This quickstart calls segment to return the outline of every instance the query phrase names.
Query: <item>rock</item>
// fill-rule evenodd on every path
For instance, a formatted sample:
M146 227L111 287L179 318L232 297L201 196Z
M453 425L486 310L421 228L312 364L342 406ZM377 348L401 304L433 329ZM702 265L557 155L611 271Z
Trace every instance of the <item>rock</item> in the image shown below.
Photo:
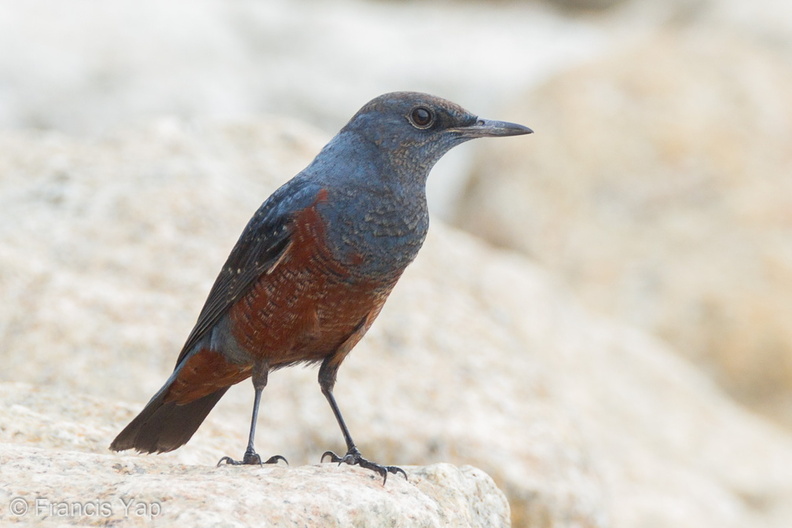
M519 249L560 275L589 306L655 333L711 373L732 395L791 426L792 420L792 303L792 213L792 62L774 48L736 34L700 29L661 33L620 54L561 74L530 94L510 115L537 130L530 144L501 142L482 157L457 213L457 224L499 245Z
M0 495L0 521L22 521L34 524L47 520L86 525L123 523L133 526L148 526L153 519L160 524L190 526L265 526L276 527L309 526L345 527L349 526L510 527L508 502L491 478L477 468L437 464L427 467L405 466L409 479L390 477L386 483L369 471L331 463L294 467L277 466L241 467L163 463L160 458L109 454L102 442L96 443L96 431L107 436L113 431L107 416L118 410L103 400L72 396L58 389L59 404L38 389L25 384L0 384L2 422L20 431L3 430L0 457L4 483Z
M207 522L245 523L244 511L278 482L307 489L334 479L359 483L360 500L414 489L391 475L385 489L365 471L316 464L323 451L344 449L341 435L316 381L316 369L291 368L273 374L264 395L257 436L259 453L286 455L293 468L246 469L249 479L218 484L232 469L211 467L222 455L242 456L253 393L247 381L231 389L188 445L160 456L114 455L105 450L115 434L135 415L166 378L220 266L251 213L272 189L306 164L325 139L292 122L273 128L269 121L242 125L166 122L90 141L54 134L6 134L0 137L0 242L4 378L33 385L0 385L0 441L7 454L1 469L45 466L16 490L30 498L39 489L90 491L62 475L57 459L77 450L103 475L106 497L126 496L134 481L141 501L163 495L184 524L206 524L194 517L207 510ZM335 394L363 455L382 463L481 467L509 497L513 526L787 527L792 519L792 438L738 407L663 343L631 327L590 313L550 274L521 256L497 250L435 221L421 255L407 271L375 325L341 368ZM421 492L431 497L449 494L461 519L503 511L479 471L445 466L411 470ZM187 484L210 475L200 493ZM140 479L111 476L140 468ZM430 491L432 479L446 483L443 490ZM215 511L195 507L221 501ZM428 501L414 494L404 500ZM227 498L231 488L241 499Z

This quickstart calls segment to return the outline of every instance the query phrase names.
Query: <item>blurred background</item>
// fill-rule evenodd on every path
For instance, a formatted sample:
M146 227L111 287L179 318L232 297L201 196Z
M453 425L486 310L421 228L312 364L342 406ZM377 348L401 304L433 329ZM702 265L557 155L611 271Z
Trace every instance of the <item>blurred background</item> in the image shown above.
M144 356L147 368L167 372L197 311L183 299L199 303L244 221L273 186L291 177L365 101L390 90L425 91L450 99L483 116L524 123L537 132L526 141L481 142L453 151L439 163L429 183L433 215L500 248L517 251L571 290L590 311L650 333L691 363L736 401L788 431L792 428L792 4L787 0L708 0L382 1L372 0L310 1L0 0L0 138L7 151L0 153L0 293L6 301L0 319L5 368L0 379L73 387L90 358L74 353L66 360L52 360L52 350L119 351L116 375ZM238 216L194 217L175 227L145 219L145 208L169 207L177 215L216 209L211 197L129 184L104 192L139 166L145 179L158 180L156 160L170 157L163 173L189 176L192 171L254 175L277 167L278 174L244 194ZM233 129L233 143L181 144L183 131L211 129L210 123L251 123L256 127ZM83 383L84 391L134 401L147 398L161 379L146 387ZM165 273L176 245L188 260L210 250L212 263L181 278ZM90 278L134 263L143 271L114 292ZM195 230L213 233L223 241L209 250L178 235ZM267 147L300 152L296 158L257 157L256 148L268 140ZM126 210L122 197L140 188L149 193L136 210ZM178 329L147 330L145 320L171 321L178 312ZM156 146L129 150L129 136L149 137ZM141 323L109 336L106 330L131 317ZM231 183L209 178L213 192L229 196ZM159 347L165 342L173 353L139 356L139 350ZM69 178L74 165L88 175L79 182ZM69 298L39 297L44 292L70 292ZM109 172L111 152L125 165ZM126 309L142 313L112 312L121 297ZM224 162L231 149L246 162ZM79 322L94 306L94 325ZM263 134L269 127L281 133L276 141ZM96 256L123 239L110 256ZM73 222L61 223L64 203ZM70 273L49 270L52 261ZM148 254L136 252L146 240ZM99 155L89 145L102 142Z
M538 131L531 141L496 145L474 161L481 146L453 151L429 179L433 213L498 245L520 250L562 277L593 308L650 330L693 360L739 400L787 426L792 426L792 5L784 0L576 0L503 2L272 1L36 1L0 3L0 130L49 130L90 137L168 116L183 120L238 120L279 114L309 123L330 136L364 102L385 91L408 89L440 94L486 116L524 122Z

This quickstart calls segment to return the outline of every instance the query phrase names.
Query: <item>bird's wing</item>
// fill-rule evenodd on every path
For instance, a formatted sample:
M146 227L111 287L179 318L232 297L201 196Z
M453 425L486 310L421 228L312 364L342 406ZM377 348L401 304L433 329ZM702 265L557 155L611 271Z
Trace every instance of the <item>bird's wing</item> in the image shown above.
M234 247L211 289L208 297L195 325L186 342L176 362L177 367L198 342L213 328L230 307L246 293L261 275L273 269L288 250L292 240L293 226L291 221L295 214L315 203L322 188L305 179L295 178L280 188L266 200L251 219Z

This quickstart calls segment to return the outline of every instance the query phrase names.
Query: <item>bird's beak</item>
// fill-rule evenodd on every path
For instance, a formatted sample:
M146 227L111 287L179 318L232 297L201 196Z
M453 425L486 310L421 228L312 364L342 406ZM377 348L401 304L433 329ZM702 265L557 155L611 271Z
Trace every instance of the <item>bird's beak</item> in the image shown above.
M479 119L472 125L454 129L465 138L498 137L529 134L533 133L533 130L525 126L508 122L489 120L483 119Z

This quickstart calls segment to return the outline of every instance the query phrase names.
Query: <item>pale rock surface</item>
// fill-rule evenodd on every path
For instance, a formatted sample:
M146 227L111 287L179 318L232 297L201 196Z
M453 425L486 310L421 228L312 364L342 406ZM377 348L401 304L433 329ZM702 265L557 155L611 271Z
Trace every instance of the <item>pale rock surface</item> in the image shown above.
M485 527L498 528L510 526L509 507L504 495L484 472L469 466L458 468L447 463L424 467L404 466L410 480L391 477L385 484L370 471L328 464L294 467L277 466L241 467L165 463L157 457L119 456L105 452L105 438L112 433L112 418L119 410L106 402L56 389L57 399L35 387L19 383L0 383L2 427L0 431L0 465L3 483L0 493L0 522L21 521L27 524L102 525L149 526L153 520L160 525L202 526L333 527Z
M253 393L247 381L230 390L187 447L160 456L111 455L105 448L166 378L219 268L249 216L274 187L304 166L325 140L298 123L268 120L258 124L223 125L167 121L88 142L54 134L7 134L0 136L0 292L0 336L4 345L2 379L17 382L0 385L3 482L19 482L18 492L79 486L68 472L96 471L120 496L133 488L142 498L168 497L171 513L197 523L196 505L222 500L216 523L248 523L236 507L255 503L261 486L321 486L330 480L364 482L366 493L384 497L414 489L412 482L450 482L444 491L416 485L426 495L451 494L460 515L499 515L498 500L479 471L443 465L421 470L410 467L411 484L391 476L384 490L372 476L351 467L314 466L323 450L343 450L341 435L317 386L315 369L290 368L273 374L264 395L257 439L259 453L286 455L293 468L242 469L250 476L228 481L232 468L211 469L221 455L242 456ZM342 367L335 394L364 456L385 464L473 464L489 474L509 498L514 527L788 527L792 521L792 438L738 407L660 342L632 328L588 313L551 275L521 257L492 248L435 222L421 255L407 271L375 325ZM140 479L126 480L116 474L141 468ZM202 489L190 491L192 478L202 481ZM238 503L228 497L232 490L245 498ZM35 472L30 477L19 474L24 466Z
M731 394L792 426L792 243L792 61L781 49L740 33L697 29L662 32L633 43L632 48L561 74L530 93L509 115L537 130L530 143L500 142L482 156L457 212L457 224L499 245L519 249L559 275L590 306L656 334L709 371Z

